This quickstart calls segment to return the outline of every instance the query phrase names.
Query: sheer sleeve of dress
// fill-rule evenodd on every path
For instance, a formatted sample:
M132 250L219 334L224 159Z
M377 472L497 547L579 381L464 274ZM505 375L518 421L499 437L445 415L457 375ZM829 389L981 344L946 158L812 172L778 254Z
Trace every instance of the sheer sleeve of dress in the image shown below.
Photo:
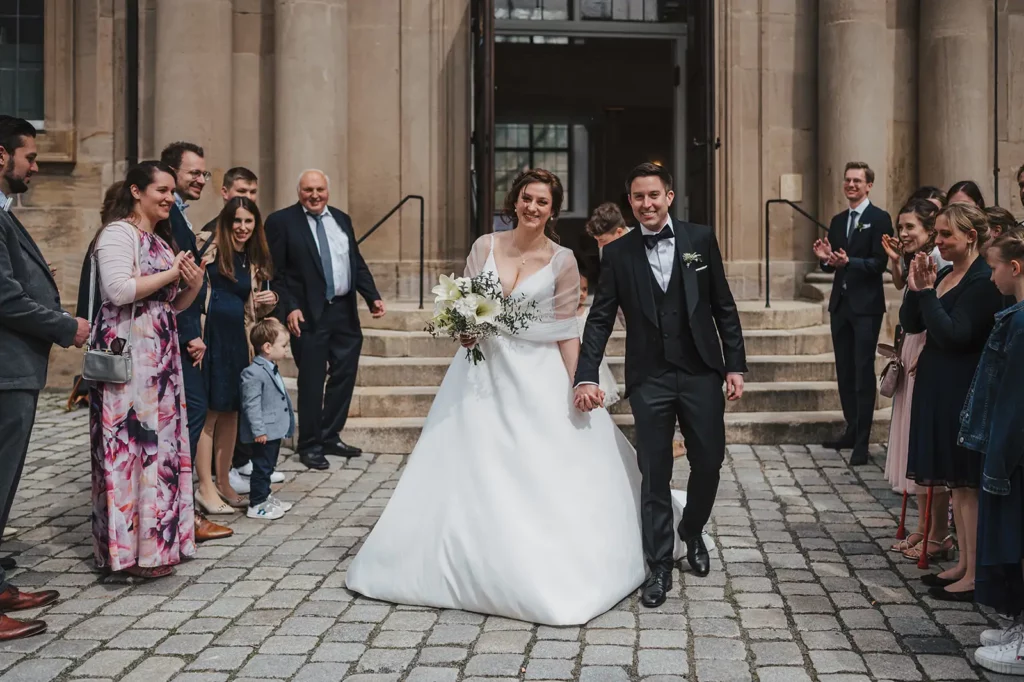
M473 245L467 259L464 276L472 278L480 274L483 270L485 266L492 247L493 239L493 234L488 234L478 238Z
M554 282L552 295L548 298L537 298L537 306L534 311L538 319L532 321L526 329L518 333L517 337L526 340L540 342L555 342L578 338L580 333L576 313L579 304L580 286L579 270L575 258L570 250L559 247L552 259L550 265Z

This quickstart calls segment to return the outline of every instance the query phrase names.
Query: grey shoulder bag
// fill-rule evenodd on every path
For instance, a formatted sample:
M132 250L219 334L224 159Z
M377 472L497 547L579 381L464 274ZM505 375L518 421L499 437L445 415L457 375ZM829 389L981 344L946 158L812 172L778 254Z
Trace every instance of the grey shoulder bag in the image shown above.
M92 349L98 324L93 319L89 342L90 349L85 352L82 373L82 378L89 381L101 383L124 384L130 382L133 376L132 365L132 336L135 319L140 302L136 301L132 305L132 312L127 340L120 349ZM93 310L97 284L98 263L94 246L91 267L89 302L89 311ZM136 249L136 270L140 270L141 240Z

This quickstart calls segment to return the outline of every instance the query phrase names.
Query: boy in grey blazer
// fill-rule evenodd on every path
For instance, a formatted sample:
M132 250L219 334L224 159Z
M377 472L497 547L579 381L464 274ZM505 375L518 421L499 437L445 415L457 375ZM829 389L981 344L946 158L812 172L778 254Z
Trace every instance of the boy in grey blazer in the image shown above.
M252 443L252 473L250 481L250 498L247 518L272 520L281 518L293 505L271 495L270 478L275 469L282 439L293 435L295 422L293 406L276 363L284 358L290 341L290 335L282 323L275 318L267 318L256 324L250 332L250 341L255 352L253 362L241 373L241 416L239 433L242 443Z

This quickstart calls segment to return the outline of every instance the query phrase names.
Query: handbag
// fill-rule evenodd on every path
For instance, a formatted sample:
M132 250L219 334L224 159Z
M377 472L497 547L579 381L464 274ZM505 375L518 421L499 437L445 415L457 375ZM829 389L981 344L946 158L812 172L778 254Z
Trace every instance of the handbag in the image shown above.
M112 348L104 349L91 349L95 337L97 326L94 318L89 340L90 350L85 351L81 379L101 383L124 384L131 381L133 374L131 351L132 347L131 343L134 324L140 303L136 301L132 306L132 313L129 325L128 338L124 344L118 344L116 338ZM98 262L94 251L92 258L89 299L89 311L93 310L97 283ZM140 260L141 241L136 250L136 270L140 270Z
M890 359L882 371L880 381L879 391L881 395L887 398L892 398L895 394L899 387L900 379L904 372L904 366L899 353L899 346L901 345L898 341L896 346L892 345L879 343L877 347L880 354L885 357Z

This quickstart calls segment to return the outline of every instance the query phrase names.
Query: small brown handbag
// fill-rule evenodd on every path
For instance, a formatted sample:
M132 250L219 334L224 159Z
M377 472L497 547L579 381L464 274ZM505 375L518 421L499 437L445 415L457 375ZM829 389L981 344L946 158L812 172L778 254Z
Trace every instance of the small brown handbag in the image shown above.
M900 356L900 352L904 336L898 328L894 345L878 343L877 348L879 353L889 360L883 369L880 378L879 393L886 398L892 398L898 389L901 378L904 373L904 366Z

